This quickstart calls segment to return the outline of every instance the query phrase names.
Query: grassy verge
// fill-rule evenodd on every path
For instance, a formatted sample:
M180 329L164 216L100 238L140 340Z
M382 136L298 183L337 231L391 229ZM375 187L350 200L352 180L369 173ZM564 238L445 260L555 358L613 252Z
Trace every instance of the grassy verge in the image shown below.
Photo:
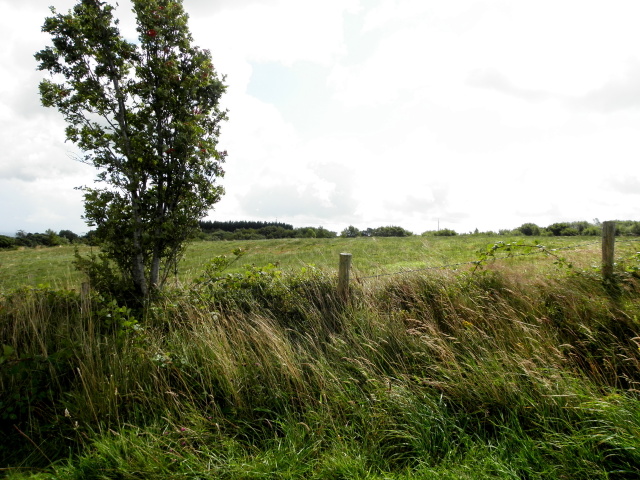
M242 479L273 478L307 479L518 478L636 478L640 463L640 357L639 344L640 286L634 276L621 277L616 291L604 287L596 275L527 274L496 264L473 275L458 271L431 271L355 284L348 303L335 297L335 278L318 267L295 273L255 267L230 275L205 275L187 289L173 289L141 318L133 318L127 310L99 297L83 298L73 291L45 288L23 288L3 296L0 312L0 366L1 416L0 464L9 478L93 479L214 478Z

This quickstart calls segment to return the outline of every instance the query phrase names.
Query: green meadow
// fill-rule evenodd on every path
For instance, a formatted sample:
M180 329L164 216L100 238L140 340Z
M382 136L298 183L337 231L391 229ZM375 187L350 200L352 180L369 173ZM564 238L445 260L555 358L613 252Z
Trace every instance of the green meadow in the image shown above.
M160 298L137 312L98 292L79 294L82 279L73 267L74 247L0 251L0 476L18 479L637 479L640 469L640 285L637 240L617 239L615 276L605 283L600 274L600 244L594 237L509 238L467 235L454 237L300 239L194 243L188 248L179 273ZM351 287L347 298L336 294L338 258L342 251L353 254Z
M567 258L581 268L589 268L600 263L600 245L598 237L523 237L466 235L453 237L371 237L320 239L283 239L242 241L196 242L189 245L180 266L178 280L180 284L187 283L201 274L207 262L218 256L233 256L233 252L238 249L243 250L243 256L228 268L229 272L241 271L246 264L262 267L272 263L284 271L292 272L311 265L324 270L337 270L340 253L351 253L354 275L364 277L391 274L412 270L445 267L449 269L464 268L464 264L479 260L479 253L497 242L512 243L521 242L527 245L542 244L550 250L559 249L558 254ZM81 275L73 266L75 246L61 246L57 247L0 251L0 291L26 285L35 286L45 284L55 288L77 288L82 281ZM540 262L514 256L518 253L528 253L525 247L519 247L510 252L497 251L496 257L513 256L504 265L522 265L525 270L539 270L553 263L551 256L539 252L535 258L547 259ZM621 259L630 258L640 247L640 242L622 238L617 245L617 256ZM98 249L82 245L77 248L81 254L87 254Z

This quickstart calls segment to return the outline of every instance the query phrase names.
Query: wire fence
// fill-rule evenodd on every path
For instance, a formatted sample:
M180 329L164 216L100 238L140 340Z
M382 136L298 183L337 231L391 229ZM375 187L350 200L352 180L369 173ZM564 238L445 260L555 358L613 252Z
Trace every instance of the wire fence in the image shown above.
M507 255L492 255L491 260L502 260L516 257L520 257L536 255L549 255L550 252L554 252L568 250L576 250L586 246L599 245L600 241L594 242L586 242L570 246L549 249L541 248L537 245L520 245L516 244L510 245L511 248L515 247L532 248L536 248L533 251L521 253L511 253ZM434 270L450 269L454 270L464 266L478 265L483 261L478 259L469 261L420 268L403 270L396 272L357 277L362 280L368 279L385 277Z
M509 244L509 248L530 248L535 250L521 253L511 253L504 255L491 255L490 259L493 261L507 260L512 258L539 255L553 256L557 252L563 251L578 250L582 248L597 245L601 245L601 240L595 241L585 242L569 246L552 248L548 249L541 245L513 244ZM401 271L362 276L358 275L358 280L373 279L428 271L449 269L455 270L465 266L477 266L484 261L481 259L467 261L412 269L399 270ZM617 244L636 244L640 242L640 238L635 240L618 240Z

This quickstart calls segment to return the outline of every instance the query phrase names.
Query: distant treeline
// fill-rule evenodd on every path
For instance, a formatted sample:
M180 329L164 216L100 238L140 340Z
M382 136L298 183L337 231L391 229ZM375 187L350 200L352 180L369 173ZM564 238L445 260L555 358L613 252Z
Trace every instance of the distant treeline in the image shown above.
M566 222L555 223L545 227L540 227L533 223L526 223L515 229L510 231L500 231L499 234L505 234L531 236L600 236L602 232L602 226L600 220L596 219L591 223L586 221ZM635 236L640 235L640 222L629 220L616 220L616 235L621 236Z
M268 227L278 227L287 230L294 230L293 226L289 224L278 222L250 221L198 221L201 230L206 233L210 233L217 230L221 230L227 232L235 232L236 230L247 229L259 230Z
M80 236L69 230L62 230L57 233L50 229L43 233L27 233L21 230L16 233L15 237L0 235L0 249L5 249L21 247L35 247L42 246L51 247L71 244L74 243L89 243L91 235Z
M292 238L334 238L338 236L337 232L328 230L323 227L309 227L295 228L291 225L277 222L252 222L248 221L226 222L218 222L204 221L199 223L202 233L201 238L208 240L246 240ZM350 225L340 233L340 237L356 237L360 236L381 237L404 237L414 234L398 226L387 226L360 230Z
M199 239L216 241L221 240L250 240L292 238L336 238L338 234L323 227L307 227L295 228L289 224L278 222L244 221L201 221ZM516 229L482 232L476 230L467 234L475 235L553 236L601 236L601 222L596 219L592 222L583 221L554 223L544 228L533 223L525 223ZM42 233L27 233L21 230L13 237L0 235L0 249L12 249L20 247L36 247L43 246L50 247L73 244L91 244L95 232L91 231L84 235L79 235L69 230L54 231L50 229ZM413 233L398 226L390 226L360 229L350 225L342 231L339 236L344 238L365 237L404 237L413 235ZM640 236L640 221L625 220L616 222L616 236ZM459 234L450 228L423 232L422 236L454 236Z
M340 236L344 238L350 238L362 236L367 237L403 237L412 236L413 233L398 226L389 226L373 228L367 228L363 230L360 230L351 225L341 232Z
M199 223L201 230L200 238L204 240L250 240L269 239L292 238L333 238L337 236L336 232L330 231L321 226L319 227L309 227L295 228L289 224L278 222L244 221L227 221L223 222L213 221L200 221Z

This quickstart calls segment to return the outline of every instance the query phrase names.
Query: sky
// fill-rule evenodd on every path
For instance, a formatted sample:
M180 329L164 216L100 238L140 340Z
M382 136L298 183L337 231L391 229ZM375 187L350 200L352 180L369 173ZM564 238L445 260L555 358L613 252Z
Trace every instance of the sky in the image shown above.
M543 226L562 221L639 220L640 189L640 2L633 0L452 0L184 0L195 45L211 50L216 71L226 75L227 90L221 105L229 110L229 120L223 124L219 147L228 151L223 184L227 193L208 215L209 220L253 220L286 222L296 226L321 226L339 232L351 224L359 228L399 225L417 234L446 227L461 233L515 228L528 221ZM51 4L64 13L76 3L72 0L0 0L0 25L4 39L0 57L0 234L68 229L86 233L81 193L75 187L92 184L96 170L75 160L78 150L64 139L65 124L58 111L41 107L37 84L47 74L37 71L33 54L51 42L40 30ZM134 41L135 25L129 0L118 0L122 34Z

